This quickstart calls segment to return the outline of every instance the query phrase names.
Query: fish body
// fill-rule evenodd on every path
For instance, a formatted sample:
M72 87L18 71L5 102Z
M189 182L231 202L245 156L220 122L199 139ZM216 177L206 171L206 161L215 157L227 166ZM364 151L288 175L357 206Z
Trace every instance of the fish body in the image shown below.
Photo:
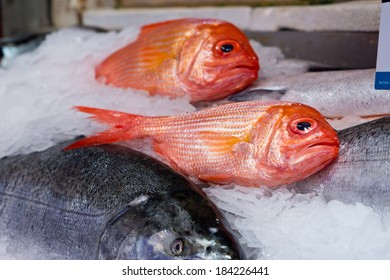
M96 69L96 76L98 80L103 80L108 84L122 88L130 88L146 90L152 94L160 94L175 97L190 94L191 101L210 100L216 100L227 96L242 89L258 78L259 68L258 58L244 33L231 23L225 21L213 19L193 19L189 18L169 21L148 25L143 27L136 41L115 52L105 59Z
M191 113L171 116L155 117L147 117L114 111L84 107L76 107L80 111L91 114L98 121L110 125L109 129L70 145L67 149L133 139L150 137L153 141L153 148L169 162L171 166L188 176L192 176L204 181L220 184L234 183L246 186L274 186L299 180L321 169L336 157L338 152L338 141L336 133L333 129L315 109L302 104L283 102L270 102L256 101L223 105Z
M224 218L215 206L199 188L164 164L143 154L122 146L114 145L105 145L69 151L62 151L68 142L50 148L44 151L0 159L0 230L2 239L7 241L7 254L13 258L32 259L240 259L244 257L240 247L230 232Z
M11 65L13 60L18 56L24 53L30 52L36 49L46 37L47 33L29 33L31 34L17 35L10 37L6 37L0 38L0 68L7 68Z
M297 75L258 81L246 90L230 97L230 101L269 100L277 100L304 103L317 109L323 115L330 118L338 118L351 115L366 117L390 114L390 90L375 90L374 86L375 80L375 69L365 69L363 70L356 70L334 71L305 73Z
M359 202L366 205L371 206L379 210L390 210L390 117L386 117L339 131L340 149L339 155L336 160L319 172L303 180L292 185L298 192L306 193L314 191L323 196L326 201L335 200L339 200L348 203L355 203Z

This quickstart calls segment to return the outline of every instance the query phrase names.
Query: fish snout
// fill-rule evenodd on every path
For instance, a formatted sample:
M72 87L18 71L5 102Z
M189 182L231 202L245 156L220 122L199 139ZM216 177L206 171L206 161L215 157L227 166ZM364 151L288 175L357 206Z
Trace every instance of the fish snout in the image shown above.
M237 61L237 65L233 68L246 68L255 71L259 71L260 69L259 59L258 59L257 55L253 54L254 55L247 53L244 58Z
M337 157L339 150L340 143L337 134L333 129L328 129L330 130L324 130L315 138L313 140L307 147L307 149L313 153L317 153L318 157L322 157L324 161L332 160Z
M259 66L258 64L248 63L241 63L243 64L239 64L231 68L232 69L246 69L256 72L260 71L259 70Z

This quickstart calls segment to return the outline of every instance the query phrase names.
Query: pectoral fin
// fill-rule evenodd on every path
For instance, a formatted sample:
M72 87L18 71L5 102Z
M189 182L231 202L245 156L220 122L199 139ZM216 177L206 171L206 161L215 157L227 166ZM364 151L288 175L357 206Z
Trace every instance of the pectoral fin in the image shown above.
M221 153L225 154L230 152L233 150L233 146L241 142L242 141L240 138L233 136L228 135L224 135L220 133L209 131L202 131L198 133L198 138L202 145L204 145L205 149L211 152L216 153Z
M224 174L202 174L198 176L198 178L199 180L209 182L221 184L228 184L232 182L233 176L234 175Z

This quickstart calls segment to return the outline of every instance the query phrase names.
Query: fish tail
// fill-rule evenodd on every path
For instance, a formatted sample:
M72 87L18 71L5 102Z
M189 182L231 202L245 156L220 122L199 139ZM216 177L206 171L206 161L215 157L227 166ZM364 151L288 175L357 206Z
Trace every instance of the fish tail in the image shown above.
M111 143L119 141L128 140L136 138L140 138L145 136L141 126L138 126L148 117L116 111L95 108L82 106L75 106L74 108L81 112L87 113L92 115L91 117L99 122L108 124L111 127L105 131L99 133L88 137L71 144L64 149L65 150L89 146L94 146L102 144Z

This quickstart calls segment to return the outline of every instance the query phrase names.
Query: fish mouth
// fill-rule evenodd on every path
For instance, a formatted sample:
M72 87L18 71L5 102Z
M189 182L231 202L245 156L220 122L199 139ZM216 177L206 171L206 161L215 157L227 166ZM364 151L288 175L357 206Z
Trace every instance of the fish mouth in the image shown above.
M322 161L327 162L337 157L339 150L339 140L332 138L327 139L323 139L316 141L305 147L301 147L300 151L295 155L293 160L294 164L307 160L310 158L316 162Z
M331 140L324 140L313 143L308 146L305 150L308 152L309 156L321 156L325 158L332 157L332 158L337 156L338 155L339 147L339 142L333 139Z
M319 141L312 144L307 147L307 148L320 147L329 146L333 147L337 147L339 146L339 142L337 141L331 140L333 141Z
M238 69L242 70L241 69L253 71L259 71L260 68L259 67L257 64L240 64L242 65L237 65L229 69L230 70Z
M339 143L336 139L333 138L326 140L323 139L315 142L305 147L301 147L297 153L291 158L289 163L291 168L291 172L289 172L289 176L281 183L284 184L289 184L303 179L319 171L336 159L339 153Z
M225 71L221 72L214 76L214 79L207 82L208 86L208 89L213 89L213 99L219 99L227 96L244 88L250 84L258 78L258 70L259 68L255 65L244 64L242 65L237 65L229 68ZM216 94L217 91L220 94Z
M241 65L237 65L230 68L223 74L225 77L229 77L229 79L235 79L240 80L244 79L246 80L253 81L257 79L259 70L260 69L258 65L250 64L243 64ZM243 82L242 80L243 83L248 83L248 81Z

